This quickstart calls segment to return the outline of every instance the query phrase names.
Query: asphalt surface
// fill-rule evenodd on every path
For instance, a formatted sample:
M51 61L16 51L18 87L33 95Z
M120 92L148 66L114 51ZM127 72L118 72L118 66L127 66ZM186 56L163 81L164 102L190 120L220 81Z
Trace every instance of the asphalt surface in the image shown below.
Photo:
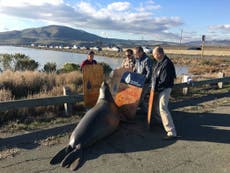
M168 172L173 173L230 173L230 103L228 102L223 105L217 106L214 111L202 113L199 113L173 110L172 113L179 137L178 140L170 141L161 140L165 133L161 126L155 125L150 131L146 125L146 121L143 115L138 114L134 123L122 123L116 132L104 139L98 142L87 150L84 155L85 159L84 163L77 172L82 173L142 173L164 173ZM70 124L52 128L4 138L0 138L0 147L9 150L17 149L19 151L9 157L4 158L0 160L0 173L64 173L71 172L69 169L60 167L59 165L52 166L48 163L52 157L56 153L66 145L68 141L68 135L64 135L60 137L55 145L45 145L39 142L46 139L51 136L61 135L72 131L76 124ZM173 108L186 105L186 102L175 104L171 104Z

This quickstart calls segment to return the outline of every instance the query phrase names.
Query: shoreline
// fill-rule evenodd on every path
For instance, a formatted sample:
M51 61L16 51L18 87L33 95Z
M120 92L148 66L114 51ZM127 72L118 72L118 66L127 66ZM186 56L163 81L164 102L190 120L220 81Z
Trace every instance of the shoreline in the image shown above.
M230 75L230 70L226 67L230 65L230 57L223 54L222 56L210 55L204 55L202 58L200 54L202 52L199 50L182 50L186 48L181 49L177 51L175 46L174 50L170 52L171 48L172 47L165 47L165 51L169 58L173 61L175 65L180 66L187 66L187 68L192 70L193 72L195 67L196 70L197 68L196 73L202 70L201 74L206 73L212 73L218 71L226 73L227 76ZM67 49L47 48L43 48L28 46L16 46L14 47L19 47L33 49L48 50L60 52L66 52L82 54L86 54L90 50L82 49ZM125 57L125 51L118 52L105 50L99 51L95 51L94 49L96 57L97 56L102 56L108 58L115 58L119 59ZM216 48L216 49L211 52L217 52L218 52L218 48ZM151 58L153 58L151 54L146 54ZM205 65L206 72L202 71L204 68ZM224 51L229 53L230 56L230 52L230 51L226 51L226 48ZM181 51L181 54L176 53ZM187 53L187 54L183 54L183 52ZM188 72L192 74L194 73ZM190 52L192 53L188 54ZM196 53L198 54L193 54Z

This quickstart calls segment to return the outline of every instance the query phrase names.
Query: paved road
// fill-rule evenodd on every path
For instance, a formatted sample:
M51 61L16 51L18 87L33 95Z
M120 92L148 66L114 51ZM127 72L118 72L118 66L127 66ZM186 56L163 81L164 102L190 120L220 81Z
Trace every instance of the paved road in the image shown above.
M179 173L230 173L230 103L228 102L223 105L216 107L214 111L203 113L195 113L183 111L172 111L178 133L182 137L176 141L163 141L162 138L164 132L161 127L155 126L150 132L146 127L145 117L138 115L135 123L129 124L122 124L116 132L107 138L97 143L85 152L85 161L83 165L77 172L82 173L135 173L153 173L157 172L162 173ZM62 168L58 165L54 166L49 165L49 161L54 154L64 146L68 140L68 135L64 135L58 139L57 143L51 146L42 144L39 141L51 136L59 135L70 131L74 128L75 124L71 124L62 126L12 137L4 138L0 139L0 144L1 148L6 145L9 150L15 149L20 150L12 157L8 157L4 159L0 160L0 173L66 173L71 171L66 168Z

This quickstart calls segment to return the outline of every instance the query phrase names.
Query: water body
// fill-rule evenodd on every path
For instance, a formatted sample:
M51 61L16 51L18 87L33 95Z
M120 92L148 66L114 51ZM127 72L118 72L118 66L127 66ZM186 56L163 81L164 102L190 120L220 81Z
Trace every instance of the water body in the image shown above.
M57 66L58 69L62 67L65 63L70 63L81 64L83 60L87 59L87 55L85 54L74 53L61 51L47 50L29 48L10 46L0 46L0 54L12 54L19 53L24 54L28 56L39 63L39 69L42 69L44 65L48 62L54 62L58 65ZM112 69L116 69L115 68L120 66L122 61L122 58L112 58L100 56L95 55L94 59L98 61L96 62L104 62L110 65ZM183 67L183 66L178 67L176 66L177 75L184 74L188 73L187 72L187 67Z

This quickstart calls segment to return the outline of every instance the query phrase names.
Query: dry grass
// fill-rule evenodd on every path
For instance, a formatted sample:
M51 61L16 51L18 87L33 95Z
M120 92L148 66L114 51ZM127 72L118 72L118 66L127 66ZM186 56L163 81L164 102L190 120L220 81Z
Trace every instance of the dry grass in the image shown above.
M169 55L169 57L171 57L173 62L178 65L185 66L189 67L188 68L188 72L191 74L196 75L203 75L221 72L225 74L225 76L230 76L230 71L229 64L230 66L230 61L225 59L226 58L199 58L195 57L191 58L186 56L185 57L181 55L175 55L173 56Z
M67 86L71 88L72 93L78 93L82 92L82 73L78 71L68 73L58 74L49 74L41 72L36 71L14 72L10 71L6 71L0 74L1 89L0 90L0 101L5 101L14 99L31 98L38 98L52 96L58 96L63 95L63 87ZM0 113L0 126L3 122L5 123L11 121L15 121L19 129L20 128L27 128L25 127L20 127L21 122L28 124L35 121L42 122L49 121L58 116L62 116L64 114L64 110L63 105L54 105L50 106L31 108L25 108L13 111L8 111ZM79 109L83 110L82 106L75 105Z
M16 154L19 154L20 150L21 149L16 148L6 149L8 148L4 149L1 148L0 151L0 160L11 157L11 158L15 157Z
M45 94L47 96L55 96L62 94L62 90L63 86L67 86L71 88L73 92L81 92L82 76L81 72L76 71L68 73L60 74L50 74L42 72L35 71L15 72L10 71L6 71L1 74L0 73L0 78L1 88L5 88L4 92L8 91L12 93L12 97L14 97L17 99L37 96L41 96ZM4 94L0 94L0 98L2 101L4 98Z
M0 101L4 101L13 100L12 92L9 90L2 88L4 89L0 89Z
M167 49L164 51L168 54L174 54L189 55L198 55L200 56L202 52L201 50L177 50L171 49ZM220 50L222 51L216 50L204 50L203 55L208 56L230 56L230 50Z

